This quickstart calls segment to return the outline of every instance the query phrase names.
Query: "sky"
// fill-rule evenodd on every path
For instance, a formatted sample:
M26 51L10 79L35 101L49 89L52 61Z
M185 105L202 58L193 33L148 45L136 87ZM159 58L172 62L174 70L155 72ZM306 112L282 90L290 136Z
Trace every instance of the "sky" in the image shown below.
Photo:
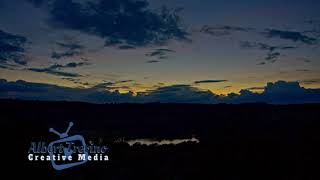
M320 2L316 0L263 0L259 1L249 0L206 0L200 1L186 0L47 0L0 0L0 77L6 86L10 83L21 84L21 80L29 85L34 83L63 88L112 92L134 95L143 93L144 95L179 87L181 91L209 92L215 95L228 96L234 93L239 94L245 90L260 93L266 92L269 83L276 85L287 83L284 89L291 90L292 84L298 89L312 89L316 90L320 88L320 41ZM3 97L11 97L9 90Z

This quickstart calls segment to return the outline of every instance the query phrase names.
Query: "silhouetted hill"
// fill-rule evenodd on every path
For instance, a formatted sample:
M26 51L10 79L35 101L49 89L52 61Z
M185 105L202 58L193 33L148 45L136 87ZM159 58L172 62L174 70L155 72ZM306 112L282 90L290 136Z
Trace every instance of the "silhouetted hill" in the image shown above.
M5 147L5 171L13 176L20 175L27 179L132 179L247 179L319 179L319 163L320 123L319 118L320 104L290 105L247 104L231 105L224 104L214 105L178 104L110 104L100 105L84 103L4 100L0 100L1 126L4 139L2 147ZM53 170L50 163L32 163L27 161L27 153L31 140L55 140L56 136L49 133L48 129L52 127L60 131L64 131L69 121L76 123L69 134L81 134L88 139L98 137L110 147L109 157L111 161L100 163L88 163L81 166L59 172ZM144 145L138 145L130 146L125 143L114 143L118 138L131 139L143 138L164 139L188 138L196 137L201 143L184 143L177 145L148 146Z

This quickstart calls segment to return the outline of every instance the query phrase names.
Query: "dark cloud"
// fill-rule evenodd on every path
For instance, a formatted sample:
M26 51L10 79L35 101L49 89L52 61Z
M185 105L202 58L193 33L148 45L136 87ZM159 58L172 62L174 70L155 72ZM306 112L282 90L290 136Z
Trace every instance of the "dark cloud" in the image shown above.
M63 66L59 68L74 68L84 66L90 65L90 63L84 62L72 62L68 63L65 65L61 65Z
M160 57L166 55L166 53L175 52L175 51L168 49L155 49L155 50L151 52L146 54L146 56L154 57L155 56L159 56Z
M278 52L269 52L265 58L265 60L270 62L273 63L276 61L277 61L281 54Z
M299 59L306 63L311 63L312 61L310 59L306 58L301 58Z
M72 57L79 54L78 52L74 51L68 51L64 52L60 52L62 53L54 52L51 54L51 58L56 59L60 59L64 57Z
M268 83L264 88L262 93L254 93L248 90L241 90L239 95L228 95L224 100L225 102L229 103L236 102L234 103L257 102L263 102L275 104L286 104L309 103L320 103L320 89L307 89L300 86L298 82L278 81L274 83Z
M156 51L165 52L171 53L169 52L175 52L175 51L170 49L164 48L158 48L160 49L156 49Z
M245 90L264 90L264 87L250 87L252 88L248 88Z
M209 91L203 91L189 85L171 85L173 86L168 86L162 87L143 93L138 93L137 98L142 102L154 102L173 103L208 103L216 101L214 99L215 95Z
M123 83L136 82L133 80L120 80L115 82L118 83L116 84Z
M319 40L320 36L320 20L318 19L311 19L313 20L309 20L305 22L310 26L310 29L308 30L303 31L303 33L310 35L314 37L317 37Z
M181 9L175 9L171 10L164 8L156 12L148 8L149 6L148 2L144 0L107 0L85 1L55 0L39 1L33 1L34 4L38 5L46 6L51 15L49 22L52 26L62 28L76 30L86 33L95 35L105 39L107 45L127 44L137 46L142 46L154 44L163 44L173 39L180 40L187 40L188 34L182 26L181 19L178 13Z
M62 50L61 52L57 52L57 51L52 52L51 57L51 58L56 59L60 59L66 57L72 57L77 55L81 55L83 50L85 47L79 44L75 43L66 43L56 42L56 43Z
M5 80L0 80L0 98L15 98L22 99L45 100L56 100L79 101L98 103L121 103L126 102L143 103L150 102L173 103L199 103L204 104L227 103L247 103L262 102L274 104L286 104L309 103L320 103L320 89L307 89L300 86L298 82L292 82L278 81L273 83L269 83L263 88L258 89L263 91L260 93L255 93L247 89L240 91L240 94L231 93L226 96L213 94L211 91L204 91L190 85L176 85L161 87L145 92L140 92L135 96L131 93L124 93L122 94L117 91L111 92L104 88L115 84L107 82L99 87L85 88L70 88L53 85L33 83L23 81L9 82ZM100 90L104 87L103 91Z
M134 46L126 45L122 45L118 47L118 48L122 50L126 50L135 49L135 47Z
M77 84L84 86L89 86L90 84L90 83L82 81L81 79L72 77L62 77L61 79L69 81L74 83Z
M61 47L66 48L72 50L80 50L85 48L85 47L79 44L75 43L65 43L57 42L55 43Z
M302 72L309 72L311 70L307 69L298 69L295 71Z
M61 78L61 79L70 81L75 82L80 81L80 79L78 78L64 77Z
M223 36L230 35L235 32L248 32L254 30L253 28L242 27L234 26L215 26L205 25L201 28L200 32L208 34L214 36Z
M108 91L109 90L113 90L118 91L119 89L124 90L131 90L131 87L129 86L124 85L120 86L113 86L109 87Z
M81 77L82 75L76 73L72 73L60 71L61 70L67 68L75 68L83 66L90 65L89 63L85 62L71 62L64 65L58 64L54 64L48 67L44 68L30 68L26 69L35 72L41 72L53 75L69 77Z
M97 84L93 86L94 89L101 90L106 90L121 89L119 88L124 89L129 89L129 86L125 86L121 84L129 83L133 83L136 81L132 80L120 80L118 81L107 81L100 83ZM121 88L122 87L124 88Z
M252 42L246 41L241 41L240 43L240 47L244 49L254 49L263 51L267 51L267 53L264 59L264 60L272 63L277 61L281 55L281 53L279 52L286 50L292 50L297 48L298 47L290 46L275 46L269 45L265 43ZM263 65L267 63L265 62L261 62L263 63L259 63L259 65Z
M170 49L164 48L160 48L153 50L153 51L146 54L145 55L149 57L156 57L158 59L166 59L168 58L168 54L173 53L175 53L175 51Z
M91 89L95 89L93 90L100 92L113 91L117 91L117 93L120 89L123 90L131 90L131 88L132 86L122 84L127 82L114 81L116 82L105 82L94 85ZM131 92L130 93L131 95ZM133 100L133 97L132 98Z
M274 29L266 29L266 31L262 33L268 38L279 38L287 40L290 40L296 42L301 42L310 45L317 43L317 39L306 35L303 32L293 31L280 30Z
M58 64L54 64L46 68L46 69L57 70L67 68L74 68L84 66L90 65L90 63L84 62L72 62L68 63L64 65Z
M261 63L256 64L258 65L265 65L267 63L265 62L261 62Z
M319 40L315 37L319 37L320 31L316 29L314 29L306 31L293 31L274 29L266 29L262 32L258 32L253 28L246 27L232 26L213 26L205 25L201 28L200 32L208 34L214 36L225 36L233 34L235 32L249 32L260 33L266 37L267 38L278 38L288 40L295 42L299 42L304 43L310 45L316 44ZM270 47L265 47L268 48Z
M194 81L194 84L202 84L215 83L226 82L229 80L201 80L199 81Z
M34 72L40 72L49 74L54 75L60 76L71 77L81 77L81 75L76 73L74 73L64 72L48 68L30 68L26 69Z
M1 65L0 63L0 69L14 70L14 69L8 66L4 65Z
M248 49L252 49L265 50L270 52L282 50L288 50L295 49L298 47L290 46L275 46L269 45L265 43L252 42L248 41L241 41L240 43L240 47L243 48Z
M0 68L3 69L11 70L15 70L14 66L7 64L1 64L0 62Z
M154 60L150 60L146 62L149 63L157 63L162 61Z
M92 87L95 89L101 89L106 90L111 88L111 86L112 86L116 83L112 82L105 82L97 84L96 85Z
M300 83L307 84L320 84L320 79L309 79L305 80L299 81Z
M319 38L320 38L320 29L311 29L313 30L309 30L303 31L304 34Z
M25 45L27 41L25 37L8 33L1 30L0 31L0 63L5 67L8 62L13 62L19 65L26 65L27 61L25 55Z
M168 59L170 57L166 56L162 56L158 57L158 59Z
M132 102L131 97L132 99L132 94L120 94L119 92L97 91L96 89L88 88L90 89L78 88L72 88L64 87L53 85L37 83L33 83L27 82L21 80L14 82L8 82L5 80L0 80L0 98L28 99L44 100L59 101L79 101L95 103L103 103L110 102L108 103L117 102Z

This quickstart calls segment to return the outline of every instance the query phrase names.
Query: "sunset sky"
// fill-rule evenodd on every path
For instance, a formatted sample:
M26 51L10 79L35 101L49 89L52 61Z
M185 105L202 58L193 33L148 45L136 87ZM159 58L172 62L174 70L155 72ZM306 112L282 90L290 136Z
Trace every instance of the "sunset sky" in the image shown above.
M251 0L150 0L146 1L120 0L101 1L97 0L0 0L0 78L9 81L23 80L29 82L35 82L75 88L89 88L103 86L109 91L134 92L148 91L163 87L177 85L187 85L204 90L209 90L217 94L237 93L242 89L249 89L253 91L261 91L268 82L275 82L279 80L290 81L298 81L304 88L320 88L320 48L319 44L320 36L320 0L265 0L261 1Z

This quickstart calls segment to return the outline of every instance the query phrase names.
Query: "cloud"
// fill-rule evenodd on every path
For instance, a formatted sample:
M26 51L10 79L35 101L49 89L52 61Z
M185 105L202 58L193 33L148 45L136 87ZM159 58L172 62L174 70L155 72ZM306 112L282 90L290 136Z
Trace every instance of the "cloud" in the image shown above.
M72 56L76 55L80 53L73 51L66 51L68 52L57 53L59 52L54 52L51 54L51 58L56 59L60 59L64 57L74 57Z
M136 96L131 93L119 93L117 90L112 92L105 88L115 84L112 82L105 82L104 86L95 86L91 88L70 88L53 85L27 82L23 81L9 82L5 80L0 80L0 98L11 98L40 100L71 101L79 101L95 103L122 103L126 102L133 103L162 102L160 103L196 103L205 104L228 103L238 104L239 103L250 103L263 102L273 104L287 104L310 103L320 103L320 89L308 89L300 86L299 82L294 82L278 81L273 83L269 83L264 87L250 88L254 90L260 89L261 93L256 93L246 89L241 90L239 94L231 93L227 95L217 95L212 92L199 89L190 85L174 85L161 87L145 92L138 92Z
M120 81L116 81L110 82L112 81L107 81L100 83L97 84L92 87L93 88L99 90L103 90L103 91L107 90L120 89L130 89L130 87L128 86L121 85L122 84L130 83L134 83L136 81L132 80L118 80ZM118 85L120 84L120 86Z
M277 46L269 45L265 43L252 42L248 41L241 41L240 43L240 47L244 49L254 49L263 51L267 51L267 53L264 59L264 60L272 63L277 61L281 55L280 51L281 52L285 50L292 50L297 48L298 47L290 46L280 46L282 45ZM263 65L267 63L263 62L261 63L259 63L259 65Z
M306 63L311 63L313 61L307 58L300 58L297 60L300 60Z
M301 31L301 32L297 31L293 31L274 29L266 29L262 32L257 32L256 29L248 27L232 26L215 26L205 25L201 28L200 32L214 36L227 36L232 34L236 32L251 32L258 33L263 35L267 38L278 38L288 40L295 42L299 42L310 45L316 44L319 40L315 37L319 37L319 32L316 30Z
M79 44L75 43L66 43L56 42L56 45L59 45L57 46L63 50L60 52L55 52L57 51L52 52L51 57L51 58L56 59L60 59L66 57L72 57L77 55L81 55L83 50L85 47Z
M95 84L97 85L93 86L93 88L99 90L97 89L106 90L112 89L110 88L116 83L112 82L102 82L104 83Z
M55 43L61 47L66 48L72 50L79 50L84 49L84 46L81 45L76 43L65 43L57 42Z
M294 31L290 31L274 29L267 29L262 33L268 38L277 38L294 41L295 42L299 42L304 43L310 45L316 44L317 43L317 39L306 35L302 32Z
M69 63L68 63L64 65L58 64L54 64L46 68L43 69L45 69L56 70L68 68L74 68L84 66L90 65L90 63L84 62L71 62Z
M223 36L230 35L235 32L248 32L254 30L253 28L244 27L232 26L227 26L229 25L223 26L215 26L205 25L201 28L200 32L214 36Z
M248 88L245 90L264 90L264 87L250 87L252 88Z
M84 62L77 62L79 63L75 62L71 62L69 63L65 64L67 65L62 65L62 66L58 68L74 68L84 66L90 65L90 63Z
M34 72L41 72L53 75L61 76L70 77L81 77L82 75L76 73L72 73L59 71L53 69L45 68L30 68L26 69Z
M0 62L0 68L3 69L11 70L15 70L11 65L7 64L1 64Z
M300 72L309 72L311 70L307 69L298 69L295 71Z
M197 88L193 87L190 85L173 85L171 86L159 87L159 88L147 92L139 93L137 94L137 98L142 102L154 102L173 103L209 103L214 102L214 99L215 95L209 91L204 91Z
M146 62L149 63L157 63L162 61L154 60L150 60Z
M0 62L2 66L6 66L9 62L13 62L19 65L26 65L27 61L25 55L25 45L27 41L25 37L17 35L11 34L7 32L0 30Z
M265 58L265 60L270 62L273 63L276 61L277 61L281 54L278 52L269 52Z
M294 82L278 81L273 83L268 83L264 88L262 93L254 93L248 90L241 90L239 95L229 95L225 98L225 102L229 103L236 102L234 103L256 102L264 102L274 104L287 104L310 103L320 103L320 89L307 89L300 86L299 82Z
M122 50L126 50L135 49L135 47L134 46L126 45L122 45L118 47L118 48Z
M0 80L0 98L7 98L35 100L39 100L62 101L78 101L95 103L116 102L131 102L130 98L133 97L129 94L121 94L117 92L110 92L106 91L100 92L95 89L73 88L63 87L54 85L37 83L32 83L20 80L15 82L9 82L5 80Z
M67 68L74 68L83 66L90 65L89 63L85 62L71 62L64 65L58 64L54 64L48 67L44 68L30 68L26 69L35 72L41 72L53 75L69 77L81 77L82 75L76 73L72 73L60 71L58 71Z
M319 84L320 83L320 79L309 79L305 80L299 81L300 83L307 84Z
M296 49L296 47L292 46L275 46L269 45L265 43L252 42L248 41L240 41L240 47L246 49L252 49L265 50L271 52L279 50L287 50Z
M194 84L202 84L215 83L226 82L229 80L201 80L199 81L194 81Z
M115 83L120 84L120 83L124 83L135 82L134 80L118 80L120 81L116 81Z
M32 0L32 3L38 6L46 6L51 16L49 21L51 25L55 27L80 31L88 34L95 35L104 39L107 46L110 45L126 44L134 46L142 46L167 43L170 40L188 40L188 34L182 24L180 16L178 14L181 9L176 9L170 10L166 8L163 8L159 11L151 10L147 1L143 0L111 0L81 1L59 0L52 0L44 1L40 0L36 1Z
M261 62L261 63L256 64L258 65L265 65L267 63L265 62Z
M68 77L62 77L61 79L69 81L74 83L77 84L84 86L88 86L91 84L87 82L83 82L80 78Z
M173 53L175 53L175 51L170 49L164 48L159 48L157 49L156 49L146 54L144 54L148 57L156 57L158 59L166 59L168 58L168 54Z

